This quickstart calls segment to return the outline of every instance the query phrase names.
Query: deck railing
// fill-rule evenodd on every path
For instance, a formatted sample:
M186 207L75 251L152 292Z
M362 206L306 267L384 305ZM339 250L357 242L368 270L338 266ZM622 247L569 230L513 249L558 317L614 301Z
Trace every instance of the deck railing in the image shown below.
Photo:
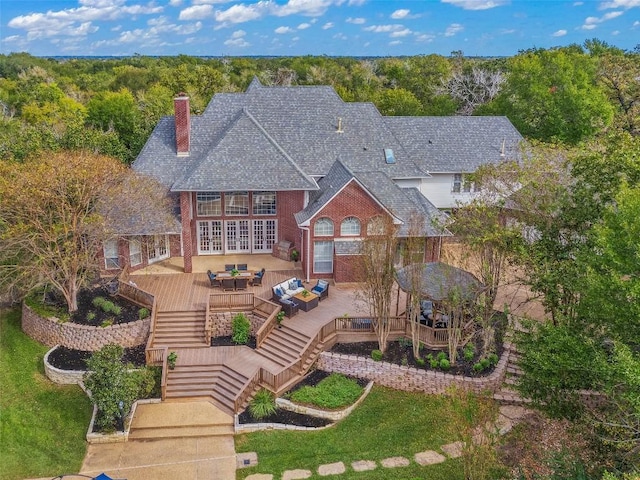
M134 284L120 280L118 280L118 295L122 296L139 305L150 309L154 303L155 297L150 293L140 289Z
M254 303L254 294L250 292L228 292L230 293L221 292L219 293L210 293L209 296L208 306L210 311L217 311L252 310Z
M161 387L161 399L164 400L166 399L166 391L168 371L168 347L162 347L163 351L162 356L162 364Z
M270 301L256 297L254 297L254 311L258 311L262 314L268 314L264 322L256 333L256 346L259 348L277 324L277 316L281 309L281 307Z
M260 383L262 375L262 367L260 367L253 376L247 379L243 386L234 400L234 411L239 412L243 405L259 383Z

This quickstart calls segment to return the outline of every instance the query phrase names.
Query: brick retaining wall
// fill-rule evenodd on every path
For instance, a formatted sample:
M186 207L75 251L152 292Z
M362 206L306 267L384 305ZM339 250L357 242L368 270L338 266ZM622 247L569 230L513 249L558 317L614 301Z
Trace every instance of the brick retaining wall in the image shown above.
M484 377L466 377L449 374L438 371L425 370L391 364L387 362L378 362L370 358L326 352L322 352L318 357L317 368L323 370L366 379L381 385L399 390L432 394L443 394L450 386L456 386L462 389L480 393L486 391L494 392L500 389L505 377L509 353L505 351L492 373Z
M149 334L151 317L133 322L105 327L98 327L75 324L71 322L60 323L56 318L45 318L41 317L23 303L22 312L22 329L28 336L45 345L51 347L58 345L71 349L86 351L96 351L108 344L116 344L126 347L133 347L145 343Z

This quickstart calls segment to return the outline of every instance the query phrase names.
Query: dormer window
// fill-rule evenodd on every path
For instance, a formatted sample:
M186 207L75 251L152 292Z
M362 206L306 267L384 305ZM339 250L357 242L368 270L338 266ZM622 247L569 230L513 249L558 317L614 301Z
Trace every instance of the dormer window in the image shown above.
M385 160L387 164L394 164L397 162L396 161L393 150L391 148L387 148L385 149L384 150Z

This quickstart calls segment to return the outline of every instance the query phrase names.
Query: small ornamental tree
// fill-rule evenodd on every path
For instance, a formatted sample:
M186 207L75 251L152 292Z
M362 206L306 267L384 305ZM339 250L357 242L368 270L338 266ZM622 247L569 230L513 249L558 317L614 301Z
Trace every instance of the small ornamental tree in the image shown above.
M153 390L154 382L152 373L147 370L133 371L131 366L122 362L123 348L118 345L107 345L100 350L94 353L87 362L87 371L84 376L84 383L91 393L91 400L98 409L98 414L96 418L96 426L101 431L108 431L115 428L121 415L129 412L134 401L149 394ZM119 405L122 401L122 411Z
M137 174L113 158L80 151L43 154L24 163L0 162L0 287L8 288L18 286L26 291L44 284L50 285L64 296L70 313L77 310L77 294L96 274L99 268L99 252L104 242L125 230L139 232L151 223L159 234L174 228L174 221L165 188L152 179Z

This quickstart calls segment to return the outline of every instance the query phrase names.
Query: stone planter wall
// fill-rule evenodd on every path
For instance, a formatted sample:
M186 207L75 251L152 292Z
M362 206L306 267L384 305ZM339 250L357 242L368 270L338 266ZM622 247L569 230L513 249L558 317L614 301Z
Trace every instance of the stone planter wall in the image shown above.
M232 319L239 313L244 313L251 324L251 335L255 336L257 332L264 323L265 319L259 316L255 315L250 311L243 312L217 312L211 314L212 320L212 336L215 337L232 336Z
M86 351L96 351L108 344L116 344L126 347L132 347L145 343L149 334L151 317L133 322L105 327L98 327L75 324L71 322L60 323L55 317L44 319L23 303L22 310L22 329L28 336L41 343L50 347L60 345L70 349Z
M85 370L65 370L59 369L50 364L48 360L49 356L59 345L56 345L45 354L44 359L44 365L45 375L53 382L57 384L69 385L70 384L81 384Z
M429 371L382 362L375 361L370 358L326 352L320 353L317 363L317 368L323 370L366 379L381 385L399 390L432 394L444 394L448 388L453 386L479 393L488 391L493 393L499 390L504 380L509 354L505 351L492 373L484 377L468 377L453 375L438 371Z

